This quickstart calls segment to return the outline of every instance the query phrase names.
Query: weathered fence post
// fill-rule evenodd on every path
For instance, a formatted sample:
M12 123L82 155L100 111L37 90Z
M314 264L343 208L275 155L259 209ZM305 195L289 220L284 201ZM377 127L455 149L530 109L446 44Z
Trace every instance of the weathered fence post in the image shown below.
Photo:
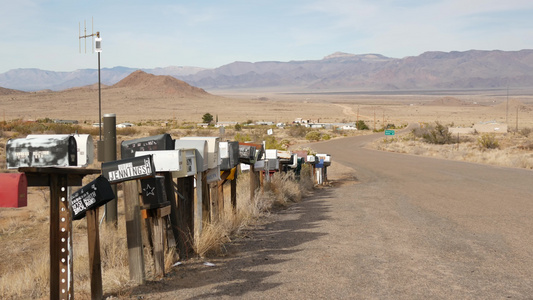
M127 241L129 265L130 279L139 284L145 284L145 273L142 236L141 215L139 201L139 189L137 180L125 181L123 187L126 223Z

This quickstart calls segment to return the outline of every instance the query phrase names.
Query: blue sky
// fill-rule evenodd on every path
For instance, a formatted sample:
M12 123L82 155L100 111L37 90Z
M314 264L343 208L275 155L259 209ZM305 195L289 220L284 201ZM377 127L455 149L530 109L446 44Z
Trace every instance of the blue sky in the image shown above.
M97 68L97 54L91 52L91 39L87 39L87 55L83 41L79 52L79 23L86 20L89 34L91 30L91 18L94 18L94 30L102 33L101 68L119 66L146 68L177 66L217 67L236 61L282 61L318 59L338 51L357 54L376 53L398 58L418 55L427 51L463 51L472 49L485 50L517 50L533 48L533 1L529 0L423 0L396 1L392 0L279 0L260 1L248 0L205 1L69 0L55 1L33 0L0 0L0 32L2 36L0 46L0 73L19 68L34 68L57 71L70 71L86 68Z

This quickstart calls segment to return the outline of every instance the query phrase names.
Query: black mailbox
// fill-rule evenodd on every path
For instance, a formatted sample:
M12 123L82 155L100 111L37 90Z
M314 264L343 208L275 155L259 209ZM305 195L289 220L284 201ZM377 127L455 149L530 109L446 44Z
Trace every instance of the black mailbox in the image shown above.
M142 199L143 204L141 208L144 209L153 209L163 207L171 204L167 199L164 182L164 176L155 176L154 178L141 179Z
M73 215L72 219L77 220L82 219L86 214L87 210L96 208L101 206L114 199L115 197L114 193L108 180L102 176L100 176L71 195L71 199L72 215Z
M121 142L121 157L122 159L135 157L135 151L143 151L166 150L174 150L174 142L170 135L166 133L164 134L137 139L126 141Z
M6 147L6 160L8 169L14 169L22 167L60 167L77 166L77 145L74 136L63 136L51 137L51 136L24 138L8 140Z
M254 146L246 145L239 145L239 161L242 163L251 164L255 162L256 153L256 149Z

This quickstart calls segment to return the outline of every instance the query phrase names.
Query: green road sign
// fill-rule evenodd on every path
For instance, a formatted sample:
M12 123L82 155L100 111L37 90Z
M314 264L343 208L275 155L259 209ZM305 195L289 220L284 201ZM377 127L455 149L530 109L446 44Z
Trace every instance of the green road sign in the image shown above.
M395 135L395 131L393 130L385 130L385 135Z

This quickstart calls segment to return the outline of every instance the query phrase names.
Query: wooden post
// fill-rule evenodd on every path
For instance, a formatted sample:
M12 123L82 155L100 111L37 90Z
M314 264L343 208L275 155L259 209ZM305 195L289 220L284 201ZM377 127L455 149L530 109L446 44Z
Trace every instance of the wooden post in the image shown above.
M201 185L203 199L201 199L202 207L202 222L208 223L211 221L210 218L210 197L209 186L207 182L207 171L201 173L202 181L202 187Z
M88 241L89 249L89 261L90 273L91 283L90 281L91 289L91 299L102 299L103 297L102 277L101 266L101 258L100 247L98 217L99 213L97 208L95 209L91 209L86 212L87 226Z
M210 196L210 218L211 222L214 222L218 221L220 216L219 205L218 200L219 202L219 195L218 182L214 182L209 184Z
M205 177L203 172L196 174L196 196L194 200L195 201L194 206L194 241L198 241L203 227L203 217L204 213L203 208L204 207L203 202L204 196L203 196Z
M164 244L164 229L166 224L164 217L171 213L171 206L169 205L164 207L153 209L143 210L143 216L148 219L151 226L151 239L153 243L153 254L155 273L156 278L163 278L165 274L164 261L165 251Z
M219 218L222 219L224 215L224 207L225 209L224 203L225 199L224 198L224 191L223 186L226 180L222 180L218 182L217 181L218 194L218 198L217 203L218 201L218 206ZM225 172L228 173L230 172Z
M238 172L236 169L235 171L233 180L231 180L231 202L233 214L237 212L237 176Z
M170 208L171 210L170 215L170 219L171 227L176 245L180 237L179 229L178 212L178 203L176 197L176 192L174 187L174 183L171 172L164 172L165 180L165 186L167 199L170 203ZM178 181L179 183L179 178Z
M141 217L139 203L139 199L138 180L131 180L124 182L124 199L126 223L127 239L129 264L130 278L132 280L139 284L144 284L146 280L145 277L145 271L143 251L143 246L141 232L142 229L141 224Z
M188 176L190 177L178 178L177 183L178 195L177 208L178 227L179 235L177 240L177 246L179 253L180 260L184 260L188 258L193 249L193 237L195 216L194 195L194 176Z
M255 172L255 168L253 164L250 164L250 201L254 201L255 196L255 192L257 188L257 173Z

